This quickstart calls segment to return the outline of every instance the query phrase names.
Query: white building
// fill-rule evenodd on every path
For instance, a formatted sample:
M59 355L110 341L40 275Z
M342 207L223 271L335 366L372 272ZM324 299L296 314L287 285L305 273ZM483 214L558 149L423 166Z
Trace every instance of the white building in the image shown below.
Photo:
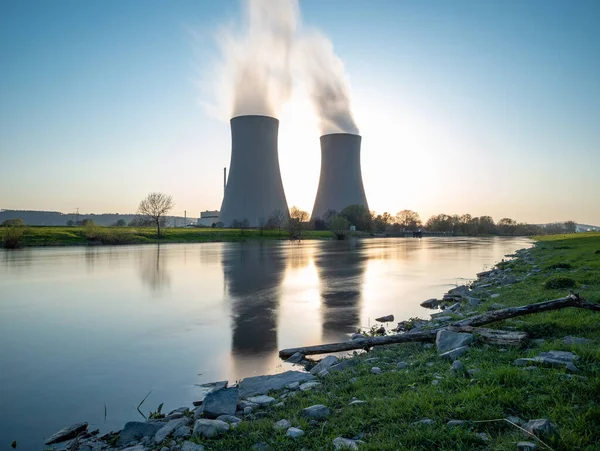
M210 227L217 223L218 222L219 214L219 210L211 211L208 210L206 211L201 212L200 217L197 222L198 227L199 226L206 226Z

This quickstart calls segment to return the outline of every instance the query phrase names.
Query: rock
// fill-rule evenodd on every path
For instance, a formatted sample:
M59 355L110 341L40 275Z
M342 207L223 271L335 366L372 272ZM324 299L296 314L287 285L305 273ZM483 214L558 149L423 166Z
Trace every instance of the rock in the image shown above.
M506 308L504 304L496 303L492 303L490 307L491 310L498 310Z
M201 417L202 417L203 411L203 405L202 405L198 407L193 411L193 419L194 421Z
M275 409L276 408L281 408L285 406L284 402L280 402L276 404L274 404Z
M423 345L424 349L432 349L434 345L431 343L426 343Z
M318 374L321 370L327 369L334 365L339 363L339 358L335 356L328 356L323 359L316 365L310 370L310 373L314 375Z
M454 312L459 310L460 308L460 303L456 303L450 306L445 308L444 310L447 311Z
M381 374L382 372L382 370L378 367L372 367L370 372L373 374Z
M487 443L490 441L490 437L487 433L483 432L479 433L476 433L476 437L477 436L483 441Z
M218 420L204 419L200 419L195 422L193 432L193 436L200 437L211 438L215 436L219 433L228 431L230 427L228 423Z
M280 390L290 383L297 382L301 383L311 381L316 378L311 374L297 371L287 371L280 374L250 377L242 380L239 385L239 396L243 398L250 396L261 394L265 394L272 390Z
M450 420L447 422L447 426L452 427L458 427L463 426L466 422L463 420Z
M175 438L189 438L192 434L192 430L190 427L186 426L180 426L173 434L174 439Z
M386 323L389 322L393 322L394 320L394 315L391 314L389 315L384 316L374 319L378 322Z
M356 333L351 336L351 340L360 340L368 338L368 337L364 335L359 333Z
M579 371L572 361L579 359L577 355L568 351L550 351L546 352L543 352L532 358L519 358L512 363L517 366L525 366L535 363L550 367L562 367L573 372Z
M252 413L253 409L249 406L248 406L243 409L243 411L244 415L248 415Z
M223 388L207 394L204 400L203 415L208 418L216 418L222 415L231 415L235 414L236 408L238 402L239 392L238 388Z
M70 426L64 428L55 433L50 437L49 437L45 443L47 445L51 444L58 443L71 439L75 438L80 433L87 430L88 426L88 422L83 422L81 423L77 423Z
M239 418L233 415L222 415L218 417L217 420L225 422L230 424L231 425L240 423L242 420Z
M290 357L286 360L286 363L294 363L294 364L302 362L305 358L305 357L302 353L298 352L296 352Z
M179 412L175 412L168 415L164 418L167 422L168 421L179 419L184 417L185 416L183 413Z
M480 305L481 304L481 300L478 298L473 297L469 297L468 296L467 301L471 307L476 307Z
M536 419L529 421L522 426L525 430L539 437L551 437L556 434L557 428L555 424L546 419Z
M428 308L433 309L438 307L439 302L436 298L432 298L422 302L420 305L425 308Z
M329 369L323 369L318 373L318 377L322 378L328 376L330 374L328 370Z
M469 296L471 292L469 288L465 285L461 285L448 291L447 294L454 297L458 297L461 298Z
M287 430L291 426L290 422L286 419L284 419L277 421L273 426L275 430Z
M585 338L575 337L571 336L568 336L564 337L563 342L568 345L579 344L589 344L593 343L593 341Z
M455 374L460 375L464 374L465 370L465 367L463 363L459 360L455 360L452 364L451 369Z
M320 419L328 417L331 413L329 409L324 405L314 405L309 407L302 410L303 415L309 418L316 419Z
M292 382L294 383L287 384L286 387L287 388L291 390L295 390L299 389L299 382Z
M438 385L440 382L440 380L436 379L432 381L431 384L434 385Z
M446 330L441 330L437 332L436 339L436 344L438 352L441 353L461 347L465 346L470 343L474 341L475 338L473 334L467 333L462 333L454 332Z
M434 321L437 322L447 322L452 320L454 319L450 316L444 315L443 316L439 316L434 318Z
M487 270L489 271L484 271L476 274L477 278L484 278L489 276L493 274L494 270Z
M186 426L190 423L188 418L181 418L174 420L170 421L160 428L155 434L154 439L155 444L160 444L170 435L177 429L182 426Z
M275 402L275 398L269 396L263 395L259 395L261 396L256 396L248 398L248 401L257 405L260 407L264 407L274 403Z
M400 362L397 364L397 368L400 369L404 369L408 368L409 365L405 362Z
M147 451L148 449L142 444L138 444L136 445L124 448L120 451Z
M500 295L499 293L494 293L490 295L490 298L495 299L501 296Z
M169 451L171 450L167 447L162 447L160 451Z
M181 447L181 451L204 451L204 446L189 441L185 441L182 445Z
M431 425L435 424L434 420L428 418L424 418L424 419L413 422L412 425L416 425L414 426L421 425Z
M159 423L141 422L133 421L125 424L125 426L119 435L118 445L121 446L131 443L133 441L138 441L144 437L148 437L153 438L157 431L161 429L164 425L164 423Z
M440 354L440 357L446 359L453 361L457 359L461 356L463 355L470 349L469 346L463 346L458 348L457 348Z
M257 451L265 451L269 450L269 446L266 443L262 442L257 442L252 446L252 450Z
M304 435L305 434L303 430L297 428L291 427L287 430L286 435L287 437L296 438L298 438Z
M335 450L344 450L346 449L355 450L359 449L359 443L363 443L361 441L340 437L338 437L333 440L333 445Z
M321 383L317 382L308 382L301 384L299 388L301 392L302 391L308 391L313 389L321 385Z
M349 402L349 406L358 405L362 405L367 403L367 401L356 399Z
M535 443L527 441L522 441L517 443L517 451L535 451L537 450L537 446Z

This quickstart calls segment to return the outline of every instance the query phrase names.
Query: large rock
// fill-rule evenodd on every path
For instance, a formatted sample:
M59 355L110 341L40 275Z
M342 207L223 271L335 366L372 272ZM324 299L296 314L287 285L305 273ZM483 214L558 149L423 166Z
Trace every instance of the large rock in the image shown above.
M517 366L527 366L533 364L539 364L545 366L559 368L565 368L570 371L577 372L578 370L573 362L578 359L577 355L571 352L565 351L549 351L547 352L543 352L532 358L523 358L517 359L512 363Z
M298 352L296 352L290 357L286 360L286 363L294 363L294 364L302 362L305 358L305 357L302 353Z
M121 446L125 445L133 441L138 441L144 437L148 437L153 438L158 431L164 426L164 423L158 422L157 423L132 421L125 424L125 426L119 435L118 445Z
M448 294L455 297L468 297L471 293L471 292L467 286L463 285L464 286L459 286L448 291Z
M181 426L187 426L190 420L187 418L182 418L170 421L160 428L156 433L154 437L154 442L159 445L162 442L171 434Z
M539 437L545 438L551 437L556 434L557 428L555 424L546 419L537 419L529 421L522 426L525 430Z
M230 427L228 423L218 420L202 419L198 419L195 424L193 431L193 436L198 437L212 438L220 433L228 431Z
M274 403L275 402L275 398L269 396L263 395L259 395L261 396L250 397L249 396L248 401L260 407L265 407Z
M314 380L315 378L312 374L296 371L287 371L282 373L274 375L258 376L246 378L241 381L239 385L239 395L243 398L250 396L261 394L266 394L272 390L279 390L283 388L288 384L295 382L301 383Z
M420 305L425 308L428 308L433 309L438 307L439 302L436 298L432 298L422 302Z
M338 437L333 440L333 445L336 450L355 450L359 449L359 444L364 442L356 440L340 437Z
M302 410L302 414L307 417L313 419L322 419L328 417L331 413L329 409L324 405L314 405L309 407Z
M350 358L351 359L347 359L343 360L339 363L332 366L327 369L330 374L339 371L341 371L356 365L360 362L356 359Z
M291 427L287 430L286 435L287 436L293 438L298 438L304 435L305 433L304 431L298 428Z
M439 330L436 336L436 343L437 349L439 353L444 353L450 350L465 346L474 341L475 338L473 334L467 333L462 333L454 332L446 330Z
M325 369L327 369L336 364L339 363L339 358L335 356L327 356L311 369L310 372L311 374L315 375L319 374L319 372Z
M68 427L66 427L57 432L47 439L45 443L46 445L57 443L71 439L76 437L80 433L88 429L88 425L87 421L82 423L77 423Z
M563 340L565 344L569 345L578 344L589 344L593 343L593 341L589 339L579 337L567 336L563 338Z
M222 415L235 415L239 394L238 388L223 388L207 394L204 400L203 409L203 415L207 418L216 418Z

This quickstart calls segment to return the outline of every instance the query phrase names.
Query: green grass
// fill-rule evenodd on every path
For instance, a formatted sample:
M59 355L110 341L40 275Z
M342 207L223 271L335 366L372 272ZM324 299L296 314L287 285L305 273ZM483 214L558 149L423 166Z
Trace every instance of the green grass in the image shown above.
M246 419L236 428L217 439L205 440L195 439L209 450L250 449L256 442L264 442L272 449L333 449L332 441L335 437L360 438L366 443L359 449L372 450L418 449L423 450L466 450L477 449L514 450L520 440L536 441L505 421L481 422L488 420L497 420L513 415L525 420L547 418L558 425L558 435L553 439L543 440L556 450L597 450L600 440L600 315L595 312L571 308L507 320L489 327L511 328L528 332L532 339L543 338L543 343L532 342L520 349L478 344L460 359L468 369L478 368L481 372L471 378L452 375L450 362L440 359L435 349L427 349L423 344L408 344L383 347L357 357L361 363L349 370L327 376L320 389L285 399L285 407L268 409L265 418ZM524 281L488 291L477 311L486 312L493 301L508 306L516 306L562 297L569 292L564 289L546 289L544 284L558 273L576 281L578 292L590 301L600 302L600 238L600 233L542 237L531 252L533 263L515 260L503 264L515 275L531 274ZM511 363L517 358L533 356L547 350L566 350L575 352L580 358L576 364L581 372L573 376L561 369L545 368L526 370ZM326 421L311 423L300 416L301 409L314 404L325 404L333 411ZM285 432L274 432L273 423L284 418L307 433L302 438L294 440L285 437ZM596 340L590 345L565 345L562 340L567 334ZM450 428L445 424L450 419L467 420L465 426ZM433 426L411 425L424 417L436 421ZM347 406L354 397L368 402L359 406ZM369 372L372 366L379 366L385 373L376 376ZM395 371L400 360L409 363L409 368ZM491 440L486 444L476 433L486 432ZM437 385L432 385L435 372L442 378ZM500 293L500 298L490 299L491 293ZM365 362L366 358L377 358L375 362ZM538 449L545 449L538 441ZM533 274L536 267L542 270Z
M147 227L140 228L130 227L111 227L95 226L91 228L81 227L30 226L25 228L25 232L21 240L21 247L36 246L58 246L100 244L127 244L170 243L232 242L257 239L272 240L289 239L289 234L283 229L280 234L278 230L264 230L262 236L259 230L255 229L239 230L241 229L185 228L166 228L161 231L161 240L157 239L155 228ZM331 232L310 230L303 232L303 239L331 239ZM8 228L0 228L0 243L1 241Z

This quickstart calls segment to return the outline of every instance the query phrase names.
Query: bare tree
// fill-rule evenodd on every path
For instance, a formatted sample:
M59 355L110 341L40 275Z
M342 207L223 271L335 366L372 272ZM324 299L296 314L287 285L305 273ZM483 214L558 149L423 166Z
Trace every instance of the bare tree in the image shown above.
M157 228L157 235L160 239L161 233L160 235L161 222L163 222L167 214L174 206L174 204L171 196L163 193L150 193L146 198L141 201L138 210L138 215L152 222Z
M278 209L274 210L270 217L268 218L268 222L269 226L271 226L275 228L278 228L280 237L281 235L281 228L282 228L287 217L284 212Z

